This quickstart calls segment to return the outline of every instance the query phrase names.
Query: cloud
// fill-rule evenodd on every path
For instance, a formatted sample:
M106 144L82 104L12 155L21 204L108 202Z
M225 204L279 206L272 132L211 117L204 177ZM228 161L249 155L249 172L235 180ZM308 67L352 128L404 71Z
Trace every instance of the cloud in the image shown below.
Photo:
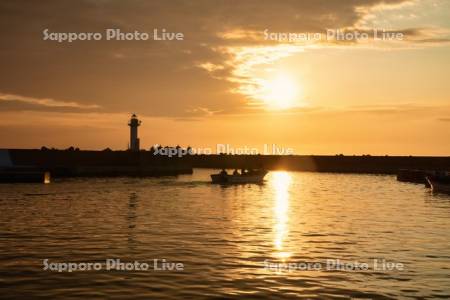
M303 51L301 46L270 43L258 38L266 28L278 32L321 32L329 28L346 28L354 26L369 13L369 8L382 5L386 7L395 6L411 2L406 0L353 0L349 1L333 0L287 0L283 1L257 0L140 1L55 1L47 0L36 3L18 0L0 2L0 34L2 38L0 49L0 63L5 71L0 74L0 90L17 95L33 95L28 98L16 98L15 102L21 102L22 110L24 105L50 109L97 109L92 102L110 113L135 111L149 116L192 117L192 108L204 108L212 112L228 113L245 111L250 97L260 89L260 79L252 75L257 65L270 65L278 60ZM154 28L184 33L185 41L81 41L70 43L60 43L53 41L43 41L43 30L48 28L50 32L103 32L108 28L118 28L125 32L152 32ZM78 99L75 103L51 99Z
M413 117L417 119L426 118L434 118L445 113L450 114L450 105L439 104L431 105L427 105L415 103L405 103L401 104L394 104L372 105L366 105L350 106L340 110L347 113L356 114L365 114L375 116L390 116L395 117L401 119L400 116L405 117L411 118Z
M68 111L77 111L96 110L100 108L100 106L96 104L81 104L77 102L71 101L63 101L46 98L36 98L17 95L0 93L0 110L6 111L23 110L51 111L61 111L59 112Z
M195 107L197 108L187 109L186 112L189 115L187 116L197 117L212 116L215 114L220 113L220 111L213 111L207 108L203 107Z

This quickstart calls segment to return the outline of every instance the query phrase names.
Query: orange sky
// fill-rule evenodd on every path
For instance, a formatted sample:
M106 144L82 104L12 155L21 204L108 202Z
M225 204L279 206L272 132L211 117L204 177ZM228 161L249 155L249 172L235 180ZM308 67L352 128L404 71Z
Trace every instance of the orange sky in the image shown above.
M0 148L79 147L83 149L126 149L128 140L127 121L131 112L136 112L143 122L140 128L141 145L146 148L156 144L215 148L217 144L263 148L264 143L293 148L296 154L331 154L450 155L450 23L450 2L443 0L426 0L420 1L392 0L306 1L240 1L238 5L230 1L155 1L140 3L117 1L76 1L8 2L0 4L0 30L3 41L0 45L0 62L3 68L0 77ZM43 29L52 32L104 32L108 28L119 28L125 32L137 31L152 33L155 28L184 34L183 41L75 41L71 43L43 40ZM264 32L283 33L324 33L329 28L370 33L374 28L403 33L405 39L390 41L360 40L278 41L264 39Z

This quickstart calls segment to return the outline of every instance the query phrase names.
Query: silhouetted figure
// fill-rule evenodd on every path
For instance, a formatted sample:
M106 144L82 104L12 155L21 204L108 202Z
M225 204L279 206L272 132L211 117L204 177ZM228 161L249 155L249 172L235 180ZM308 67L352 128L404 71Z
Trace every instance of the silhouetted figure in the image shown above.
M239 173L237 169L235 169L233 173L233 175L239 175Z
M224 176L228 175L227 171L224 169L222 169L220 173L220 175Z

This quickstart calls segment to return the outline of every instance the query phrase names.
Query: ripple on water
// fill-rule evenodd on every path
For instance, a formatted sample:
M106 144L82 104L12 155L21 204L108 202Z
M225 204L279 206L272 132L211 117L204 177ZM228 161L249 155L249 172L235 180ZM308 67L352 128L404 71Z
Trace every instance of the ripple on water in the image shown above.
M172 178L153 178L67 179L47 185L0 185L0 282L6 287L5 296L39 297L158 298L219 298L224 299L244 296L256 299L317 298L365 298L380 299L450 297L450 275L450 196L434 195L420 185L399 183L391 176L288 172L270 172L264 185L217 186L209 184L209 170L196 170L194 174ZM109 258L119 258L123 261L152 262L154 258L184 263L184 271L92 271L65 273L43 271L44 258L54 262L103 262ZM404 264L404 271L356 270L326 270L327 260L372 264L374 258ZM264 268L267 263L309 263L320 263L320 270L277 270Z

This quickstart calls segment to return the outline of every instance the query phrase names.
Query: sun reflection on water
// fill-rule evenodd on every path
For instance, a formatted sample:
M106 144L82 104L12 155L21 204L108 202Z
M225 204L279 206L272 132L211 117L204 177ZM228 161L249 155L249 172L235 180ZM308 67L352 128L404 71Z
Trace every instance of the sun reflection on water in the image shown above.
M274 198L274 217L275 221L274 226L274 232L275 234L274 239L275 257L284 260L290 257L291 253L286 251L285 246L285 240L289 230L288 226L289 192L289 187L291 183L291 176L286 172L273 172L272 177L272 182L274 190L275 197Z

